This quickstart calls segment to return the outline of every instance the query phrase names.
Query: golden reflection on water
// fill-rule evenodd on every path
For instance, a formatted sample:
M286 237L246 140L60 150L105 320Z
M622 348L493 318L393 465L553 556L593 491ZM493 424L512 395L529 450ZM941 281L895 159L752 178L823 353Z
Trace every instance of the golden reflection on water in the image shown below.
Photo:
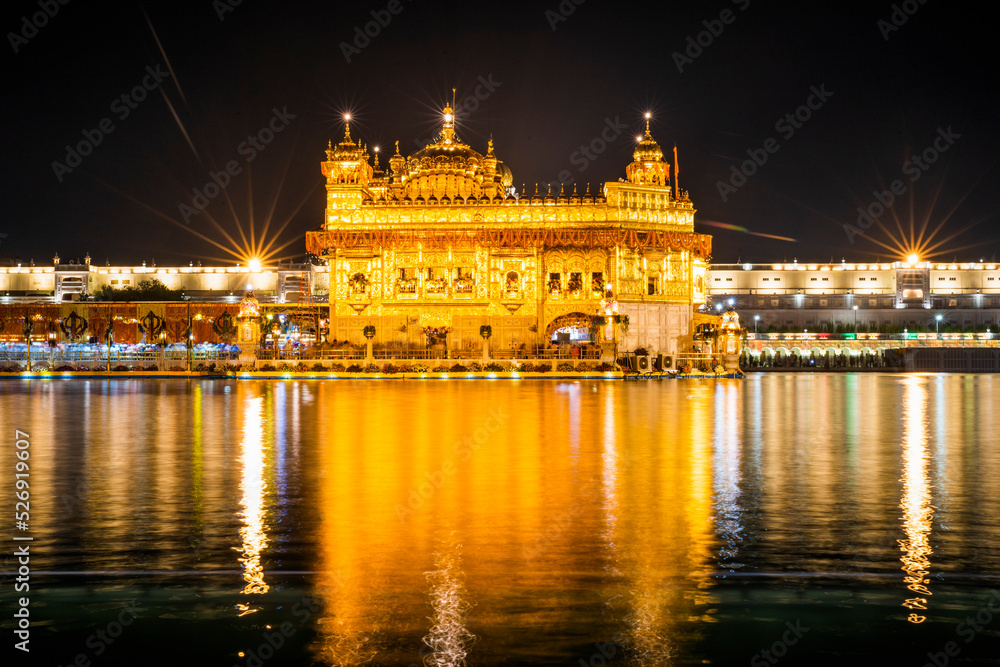
M902 496L900 503L905 539L898 540L907 589L916 595L904 601L901 605L912 610L924 610L928 608L928 597L933 595L927 586L931 562L929 556L933 553L930 543L934 509L932 505L930 478L928 469L927 404L927 380L919 376L911 376L904 379L903 407ZM925 616L913 611L908 617L909 622L920 623L926 620Z
M240 502L241 510L239 514L242 524L239 530L241 545L236 550L241 554L239 561L242 565L245 584L241 592L246 595L259 595L267 592L269 587L265 580L260 554L268 545L268 539L264 528L265 512L265 494L267 486L265 479L264 398L249 390L242 397L242 435L240 445L241 455ZM257 611L248 601L240 606L243 615Z
M716 382L362 383L87 382L57 395L54 383L5 385L0 412L21 419L32 437L32 526L55 547L31 556L40 571L203 569L240 602L241 612L275 611L277 592L304 586L322 602L308 621L312 658L321 665L507 664L600 662L595 643L616 648L615 661L636 665L690 664L725 653L716 640L734 626L734 614L780 614L791 608L786 601L771 602L775 591L826 592L812 575L835 575L855 594L885 601L883 582L855 574L903 570L905 588L890 582L888 609L869 631L873 637L895 622L949 614L940 597L950 590L936 579L932 598L928 574L992 576L1000 566L993 545L1000 541L1000 450L993 445L1000 420L992 389L996 376L866 376L780 376ZM13 506L12 489L0 485L0 505ZM185 600L173 603L170 613L193 613ZM12 441L0 441L0 454L13 459ZM214 573L232 569L238 555L241 576ZM233 614L229 598L220 613Z

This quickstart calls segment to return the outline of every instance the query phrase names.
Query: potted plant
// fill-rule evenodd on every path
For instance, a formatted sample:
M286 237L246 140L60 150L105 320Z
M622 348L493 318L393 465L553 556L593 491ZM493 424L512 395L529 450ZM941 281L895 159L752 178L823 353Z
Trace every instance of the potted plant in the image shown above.
M364 274L360 272L355 272L349 279L348 284L352 292L357 293L364 293L369 285L371 283Z

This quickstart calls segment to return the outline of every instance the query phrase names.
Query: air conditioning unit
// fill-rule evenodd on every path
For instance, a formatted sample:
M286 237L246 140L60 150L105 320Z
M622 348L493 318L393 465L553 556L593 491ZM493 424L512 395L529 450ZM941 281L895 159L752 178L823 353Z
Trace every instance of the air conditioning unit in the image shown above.
M647 373L652 372L652 365L650 357L647 355L636 355L636 370L640 373Z
M661 355L661 370L665 371L673 369L673 357L670 355Z

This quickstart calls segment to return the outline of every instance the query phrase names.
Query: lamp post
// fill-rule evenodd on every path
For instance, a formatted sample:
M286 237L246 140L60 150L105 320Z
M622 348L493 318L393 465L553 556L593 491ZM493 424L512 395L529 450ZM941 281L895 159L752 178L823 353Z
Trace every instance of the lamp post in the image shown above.
M857 316L858 306L854 305L852 308L854 312L854 332L856 335L858 330L857 327Z
M193 328L193 324L191 324L186 332L186 344L188 355L188 370L189 374L193 370L192 366L193 364L192 357L194 341Z
M936 339L940 339L939 326L940 323L943 318L943 314L937 314L935 317Z
M113 338L113 314L110 306L109 305L108 314L108 319L107 328L105 334L107 341L107 371L110 375L112 371L111 357Z
M366 357L366 364L370 364L374 363L372 344L372 340L376 334L376 328L372 325L366 325L363 330L363 334L367 340Z
M760 318L759 314L755 314L754 317L754 328L755 338L756 338L758 331L758 323L760 319Z
M485 365L489 362L488 339L492 336L492 327L489 325L482 325L480 328L480 335L483 339L482 363Z
M165 354L166 340L167 336L165 331L161 331L159 335L159 341L158 345L160 350L160 359L159 370L163 371L166 370Z

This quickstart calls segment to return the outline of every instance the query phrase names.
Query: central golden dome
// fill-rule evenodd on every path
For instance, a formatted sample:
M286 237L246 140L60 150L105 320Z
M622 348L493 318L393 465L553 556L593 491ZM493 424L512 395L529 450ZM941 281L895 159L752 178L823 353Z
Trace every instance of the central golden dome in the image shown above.
M427 145L402 162L397 162L398 170L394 169L393 180L401 186L400 198L423 199L488 198L503 197L505 188L513 181L510 171L493 154L493 143L491 138L485 157L458 138L455 129L455 113L450 104L443 108L443 124L435 142Z

